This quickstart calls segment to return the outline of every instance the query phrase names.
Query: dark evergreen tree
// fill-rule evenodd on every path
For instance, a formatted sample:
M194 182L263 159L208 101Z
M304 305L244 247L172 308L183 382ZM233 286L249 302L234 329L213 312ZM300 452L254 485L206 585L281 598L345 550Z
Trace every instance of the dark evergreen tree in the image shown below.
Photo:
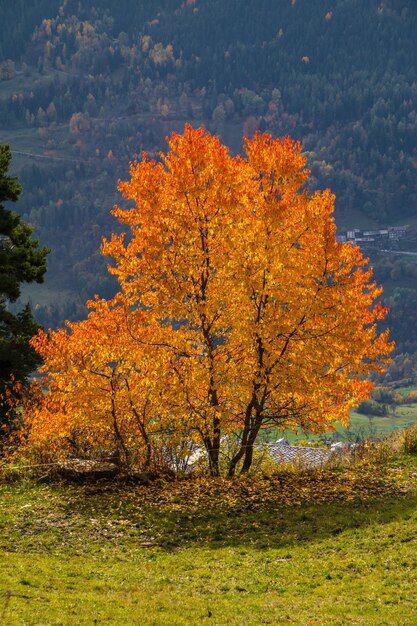
M9 145L0 145L0 393L2 397L12 378L25 385L30 374L39 363L38 356L29 344L29 340L36 332L39 326L33 319L29 305L25 306L22 311L15 315L9 309L10 303L15 302L20 295L22 282L42 282L46 267L46 257L48 249L38 247L38 242L32 238L32 227L23 222L17 214L3 206L4 202L17 201L21 192L21 187L16 177L7 176L11 159L11 153ZM0 425L6 424L6 407L2 403L0 411Z

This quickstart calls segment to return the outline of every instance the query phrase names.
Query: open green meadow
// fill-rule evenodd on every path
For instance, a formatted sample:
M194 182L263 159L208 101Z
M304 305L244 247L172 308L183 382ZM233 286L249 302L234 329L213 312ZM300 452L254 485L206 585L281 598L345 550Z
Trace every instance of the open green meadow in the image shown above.
M417 425L417 403L410 403L389 408L388 414L384 416L379 416L365 415L353 410L350 413L350 424L346 427L341 424L336 424L335 431L330 431L324 435L316 435L300 433L294 433L290 431L272 431L269 438L273 440L285 437L291 442L304 441L309 440L313 442L327 438L333 438L352 443L377 438L383 439L392 433L399 430ZM397 391L407 393L411 391L415 391L416 387L408 387Z
M395 413L390 413L386 416L368 416L360 414L355 411L351 411L351 422L348 428L338 427L338 431L342 433L346 437L354 439L355 435L359 435L363 439L375 436L380 438L385 437L393 431L412 426L417 425L417 404L405 404L396 407Z
M252 626L263 624L401 626L416 624L417 588L417 455L390 456L385 447L376 459L358 465L300 472L288 469L269 476L258 475L234 480L198 478L155 482L146 487L120 480L78 485L24 481L0 484L0 624L15 625L66 625L119 624L186 626L195 624Z

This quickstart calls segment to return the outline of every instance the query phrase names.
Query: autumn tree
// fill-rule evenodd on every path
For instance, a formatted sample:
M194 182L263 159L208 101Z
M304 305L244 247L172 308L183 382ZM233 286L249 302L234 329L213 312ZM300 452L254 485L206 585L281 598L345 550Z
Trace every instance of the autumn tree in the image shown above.
M75 412L73 391L92 386L92 397L106 386L106 415L113 420L112 403L128 408L130 380L137 380L137 398L148 397L153 409L146 428L180 434L205 447L211 474L220 474L222 457L228 457L227 473L250 470L254 446L262 429L272 426L317 432L329 430L337 419L347 423L349 410L368 397L373 386L365 377L372 371L382 371L391 348L387 332L378 333L377 321L385 316L385 310L376 302L382 291L372 280L372 271L356 246L336 242L332 194L328 191L311 193L305 187L309 175L299 143L258 133L245 141L244 156L232 157L216 137L186 125L184 135L172 134L168 152L155 161L144 155L142 160L131 164L131 179L118 185L125 199L133 203L132 209L114 208L114 214L130 233L114 236L103 244L103 253L115 260L108 269L119 278L120 292L113 303L101 304L101 324L110 323L115 310L123 310L124 322L113 323L112 339L102 338L102 331L89 334L94 340L75 340L85 323L71 325L69 335L63 331L39 336L34 344L46 360L46 368L56 373L51 392L55 394L55 384L65 386L64 408L71 405L71 418L100 428L95 399ZM69 369L72 363L87 364L88 381L76 382L79 370ZM60 358L53 366L56 340L68 342L68 352L59 350ZM37 428L51 428L52 421L40 417Z
M113 302L97 299L88 303L91 312L86 320L76 323L67 322L67 328L47 333L40 331L32 343L44 361L39 373L46 373L44 383L50 391L39 403L38 383L34 383L26 405L26 429L31 430L30 437L38 444L48 448L49 453L61 455L71 452L81 456L101 449L117 453L122 462L137 461L148 467L151 461L154 431L158 429L159 423L154 398L160 398L156 391L162 379L160 368L161 361L151 360L154 356L150 350L141 350L136 337L133 342L130 332L132 317L124 305L123 298L119 295Z

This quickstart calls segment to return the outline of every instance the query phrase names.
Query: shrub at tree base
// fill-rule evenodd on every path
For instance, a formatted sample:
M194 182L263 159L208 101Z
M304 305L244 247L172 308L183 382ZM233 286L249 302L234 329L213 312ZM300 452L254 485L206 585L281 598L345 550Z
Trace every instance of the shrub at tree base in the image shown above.
M102 253L115 259L109 270L119 279L120 291L112 301L92 300L88 319L57 332L39 333L32 343L44 360L46 395L31 389L36 401L26 398L24 439L29 447L46 448L55 455L66 454L73 448L82 451L118 449L122 458L149 466L155 458L164 458L164 451L179 450L186 455L194 443L206 449L210 473L219 475L221 455L229 455L227 473L250 470L254 445L262 428L273 426L317 432L328 430L335 420L347 421L349 409L368 397L373 385L365 378L370 371L383 371L392 347L386 332L379 334L375 323L387 313L376 301L382 290L372 282L372 273L357 247L336 242L332 195L328 190L311 194L304 187L309 174L299 143L258 134L245 142L245 156L232 157L216 137L186 125L184 134L171 136L168 153L157 162L144 155L141 162L131 163L131 179L118 185L124 197L133 202L133 209L114 208L114 214L130 233L103 242Z

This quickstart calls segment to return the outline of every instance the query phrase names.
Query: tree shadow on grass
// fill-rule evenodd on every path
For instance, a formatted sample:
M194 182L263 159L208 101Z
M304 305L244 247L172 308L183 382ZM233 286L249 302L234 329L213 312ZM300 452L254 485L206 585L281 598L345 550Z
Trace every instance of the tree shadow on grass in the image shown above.
M235 511L231 510L226 513L207 512L190 520L188 516L180 514L172 514L169 526L157 537L157 544L167 550L175 550L195 544L216 548L221 547L238 547L246 544L256 549L279 548L307 542L315 542L339 535L346 531L376 524L383 524L404 519L417 518L417 496L404 496L400 499L392 498L383 498L355 504L339 503L308 505L278 508L265 507L264 509L245 511L239 509Z
M361 484L357 493L353 492L345 498L337 494L327 500L318 492L316 501L299 499L294 506L281 501L279 493L272 497L270 492L264 500L262 492L248 495L244 490L233 500L199 497L195 502L191 501L192 488L188 494L171 495L167 500L160 496L157 489L124 489L118 485L115 490L108 486L73 491L66 511L70 517L74 510L87 521L92 517L100 519L102 523L115 530L114 536L107 530L107 539L118 542L126 539L132 546L157 547L166 551L174 551L193 546L209 547L213 548L247 546L257 549L280 548L304 542L316 542L339 535L346 531L373 525L417 518L417 494L413 491L387 489L387 493L361 495Z

